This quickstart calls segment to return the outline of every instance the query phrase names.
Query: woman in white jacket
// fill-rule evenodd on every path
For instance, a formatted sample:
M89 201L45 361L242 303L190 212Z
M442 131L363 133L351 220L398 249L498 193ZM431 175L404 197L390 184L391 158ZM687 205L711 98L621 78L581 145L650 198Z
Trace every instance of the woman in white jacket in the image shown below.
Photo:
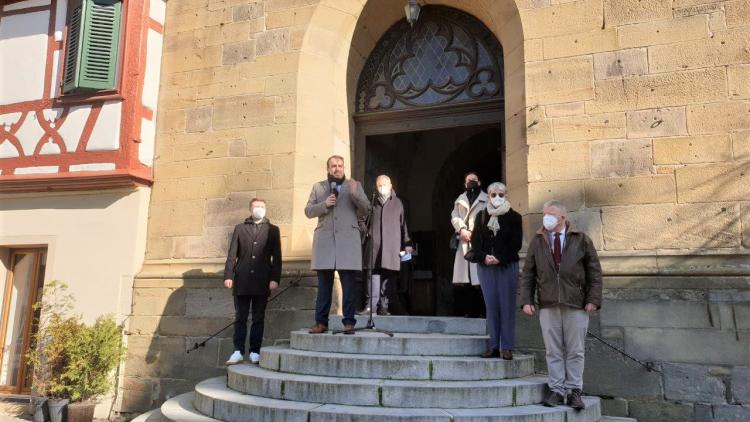
M459 239L458 246L455 254L452 283L457 284L470 284L476 286L480 285L477 273L477 264L466 261L464 256L469 249L469 243L476 217L486 206L487 196L481 189L481 183L476 173L470 172L464 176L464 185L467 190L457 198L454 204L454 208L451 215L451 222Z

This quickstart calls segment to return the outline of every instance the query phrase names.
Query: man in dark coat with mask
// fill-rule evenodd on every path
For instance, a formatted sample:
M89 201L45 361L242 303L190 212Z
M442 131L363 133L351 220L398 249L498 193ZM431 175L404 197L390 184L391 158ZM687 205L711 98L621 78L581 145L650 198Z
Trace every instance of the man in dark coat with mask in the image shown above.
M389 304L395 297L395 285L401 265L401 250L406 254L411 254L413 250L406 223L403 204L393 191L391 179L386 175L377 176L376 182L377 194L373 205L372 220L368 222L369 234L365 250L365 269L372 269L372 277L368 282L366 307L362 313L369 312L372 305L379 315L388 315Z
M250 353L249 358L251 363L258 363L260 358L259 354L263 337L265 309L270 291L277 288L281 274L282 260L279 228L269 222L266 216L266 204L264 200L255 197L250 203L251 217L235 227L233 234L225 266L224 286L233 290L235 310L234 340L234 351L226 363L230 365L242 362L244 357L248 315L252 306L252 323L250 333Z

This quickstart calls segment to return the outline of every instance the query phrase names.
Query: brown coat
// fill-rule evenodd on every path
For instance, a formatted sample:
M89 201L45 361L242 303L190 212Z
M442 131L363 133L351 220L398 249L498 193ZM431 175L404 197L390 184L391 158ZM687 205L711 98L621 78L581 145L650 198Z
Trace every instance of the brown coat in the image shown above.
M549 232L543 228L538 231L531 241L528 249L520 282L520 305L533 304L536 295L540 309L562 304L575 308L582 309L589 302L601 308L602 286L602 272L597 253L591 240L586 234L579 232L568 226L562 253L561 262L559 270L555 266L549 239Z
M372 213L374 218L369 225L369 234L364 253L364 269L376 269L380 268L395 271L399 271L401 267L401 258L399 254L405 247L412 245L405 219L404 205L394 192L383 205L379 199L375 200ZM375 248L372 252L370 248Z

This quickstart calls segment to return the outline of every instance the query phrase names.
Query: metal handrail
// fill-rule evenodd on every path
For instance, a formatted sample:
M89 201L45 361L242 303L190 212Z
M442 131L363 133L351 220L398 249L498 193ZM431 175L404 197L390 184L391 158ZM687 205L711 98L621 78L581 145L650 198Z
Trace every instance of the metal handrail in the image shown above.
M647 372L654 372L661 373L661 371L655 367L657 366L652 362L644 362L634 357L598 336L590 331L587 331L587 334L592 337L624 356L646 368Z
M191 348L186 350L187 354L200 348L205 347L208 342L224 331L238 322L239 321L235 320L230 323L213 334L201 342L196 342ZM268 299L267 304L271 303L288 290L293 287L298 286L303 276L298 275L296 279L292 280L288 286L281 290L276 294L272 297Z

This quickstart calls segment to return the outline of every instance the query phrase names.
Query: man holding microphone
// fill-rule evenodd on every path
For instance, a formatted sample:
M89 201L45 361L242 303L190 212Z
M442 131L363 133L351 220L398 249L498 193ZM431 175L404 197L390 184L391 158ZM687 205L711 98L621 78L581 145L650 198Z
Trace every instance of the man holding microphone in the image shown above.
M369 214L370 204L360 183L352 179L346 180L343 157L335 155L328 159L326 165L328 174L327 179L314 185L304 212L308 218L318 218L318 223L314 232L311 268L317 272L318 280L318 290L316 302L315 325L308 331L312 334L319 334L328 331L328 317L331 305L334 276L334 271L338 272L342 286L343 300L343 321L345 334L354 334L355 314L355 274L362 269L361 235L358 220Z

